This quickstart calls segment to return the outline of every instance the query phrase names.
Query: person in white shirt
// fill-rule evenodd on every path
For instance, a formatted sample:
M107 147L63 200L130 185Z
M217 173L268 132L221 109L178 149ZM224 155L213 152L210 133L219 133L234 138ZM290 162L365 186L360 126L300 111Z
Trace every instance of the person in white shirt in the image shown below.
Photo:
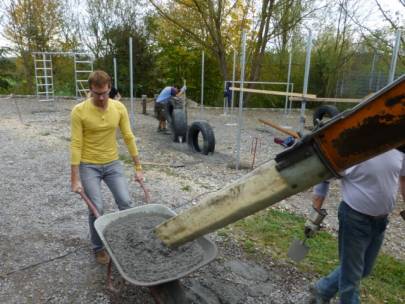
M371 272L384 239L384 234L388 221L388 216L394 209L399 186L403 197L405 201L405 154L397 150L391 150L348 169L342 174L341 182L342 198L338 211L339 227L338 239L340 263L336 269L309 287L311 295L309 302L314 304L327 303L337 294L339 294L340 303L349 304L360 303L359 290L360 281ZM328 181L314 187L313 204L314 210L320 211L328 191ZM305 232L308 237L312 236L318 228L307 221ZM404 217L404 211L400 213Z

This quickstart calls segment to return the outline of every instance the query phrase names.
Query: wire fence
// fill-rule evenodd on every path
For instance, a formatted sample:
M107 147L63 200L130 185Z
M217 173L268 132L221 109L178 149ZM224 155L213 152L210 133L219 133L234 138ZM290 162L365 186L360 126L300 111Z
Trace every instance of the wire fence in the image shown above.
M360 73L353 73L347 74L338 79L336 83L335 92L335 97L344 98L360 98L377 91L387 85L388 81L388 73L382 72L377 72L368 74ZM396 75L397 77L400 75Z

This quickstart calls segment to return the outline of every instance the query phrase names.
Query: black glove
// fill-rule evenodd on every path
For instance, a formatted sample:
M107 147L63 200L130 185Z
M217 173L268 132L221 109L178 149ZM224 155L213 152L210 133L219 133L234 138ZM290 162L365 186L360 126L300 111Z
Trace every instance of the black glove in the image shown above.
M311 238L314 237L319 230L320 229L320 225L316 225L314 224L309 220L308 220L305 222L304 233L307 238Z
M404 210L400 212L400 216L404 219L402 220L405 220L405 210Z
M319 230L320 229L320 225L325 217L326 217L327 213L325 209L316 209L312 207L312 210L305 224L304 229L304 233L307 238L311 238L314 237Z

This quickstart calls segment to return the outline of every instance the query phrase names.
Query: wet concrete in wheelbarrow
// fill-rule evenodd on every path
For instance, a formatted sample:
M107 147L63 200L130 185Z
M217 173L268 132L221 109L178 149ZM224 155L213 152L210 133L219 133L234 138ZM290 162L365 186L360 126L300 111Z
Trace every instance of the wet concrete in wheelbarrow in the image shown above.
M121 268L130 278L139 282L148 283L175 278L180 274L188 271L198 265L203 260L204 254L203 249L196 240L173 249L169 248L158 239L154 234L153 230L158 224L171 217L160 214L131 214L118 219L109 224L104 231L104 235L108 245L111 249Z

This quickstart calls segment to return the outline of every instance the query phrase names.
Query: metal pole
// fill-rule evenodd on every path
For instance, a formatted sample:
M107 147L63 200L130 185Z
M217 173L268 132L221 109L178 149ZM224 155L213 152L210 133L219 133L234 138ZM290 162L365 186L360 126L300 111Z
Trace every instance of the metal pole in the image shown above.
M49 99L48 94L49 96L48 87L48 80L46 59L46 55L44 52L43 57L43 62L44 76L45 86L45 90L46 100L48 100Z
M74 54L74 68L75 82L76 94L76 98L80 97L79 96L79 88L77 80L78 80L77 77L77 56L78 56L75 52ZM87 96L86 97L87 99Z
M290 92L294 92L294 83L292 83L290 84L287 85L291 88L290 91ZM290 114L292 110L292 101L290 98L289 107L289 111L288 113Z
M308 38L306 52L306 57L304 75L303 95L303 100L301 104L300 122L299 131L302 134L304 130L305 120L306 95L307 94L310 65L311 50L312 44L312 33L309 29Z
M236 85L235 84L236 65L236 51L234 48L233 53L233 64L232 81L232 86ZM233 115L234 101L234 90L232 90L231 101L231 112Z
M114 74L114 86L117 90L118 89L117 82L117 62L115 57L113 58Z
M374 75L375 66L377 54L377 51L374 51L372 62L370 74L369 83L369 94L372 90L372 86Z
M224 85L224 103L223 107L224 111L223 115L225 116L227 113L226 106L227 108L227 94L226 95L225 93L227 93L226 87L226 82L225 80Z
M187 117L187 105L186 90L185 90L183 94L183 110L186 114L186 119ZM186 79L183 79L183 87L186 87Z
M129 64L130 76L130 94L131 112L131 124L133 131L134 129L134 125L135 121L134 114L134 109L133 90L133 72L132 45L132 37L130 37L129 40L129 52L130 60Z
M201 94L200 111L204 110L203 109L204 101L204 73L205 55L204 50L202 51L202 55L201 78Z
M36 60L37 56L34 54L33 53L34 63L35 78L36 82L36 95L39 99L38 88L39 80L38 76L37 59Z
M286 93L289 93L289 86L291 74L292 55L292 39L290 39L289 48L289 56L288 67L287 80ZM284 114L287 114L288 104L289 96L286 95L285 100L285 105Z
M244 85L245 69L245 63L246 41L246 32L242 32L242 45L241 68L240 85L239 106L238 128L237 131L237 149L236 166L236 170L239 170L240 160L240 151L241 131L243 120L242 122L243 101L243 89Z
M397 30L396 35L395 43L392 55L388 80L388 84L394 81L396 67L398 54L400 42L401 32L400 30Z
M286 85L289 83L285 82L276 82L260 81L246 81L243 83L248 84L267 84L271 85L269 84L276 85ZM240 81L236 81L235 79L235 84L240 83ZM227 80L230 81L232 80Z
M375 89L376 91L380 89L381 87L381 80L383 73L381 71L377 74L377 78L376 89Z

